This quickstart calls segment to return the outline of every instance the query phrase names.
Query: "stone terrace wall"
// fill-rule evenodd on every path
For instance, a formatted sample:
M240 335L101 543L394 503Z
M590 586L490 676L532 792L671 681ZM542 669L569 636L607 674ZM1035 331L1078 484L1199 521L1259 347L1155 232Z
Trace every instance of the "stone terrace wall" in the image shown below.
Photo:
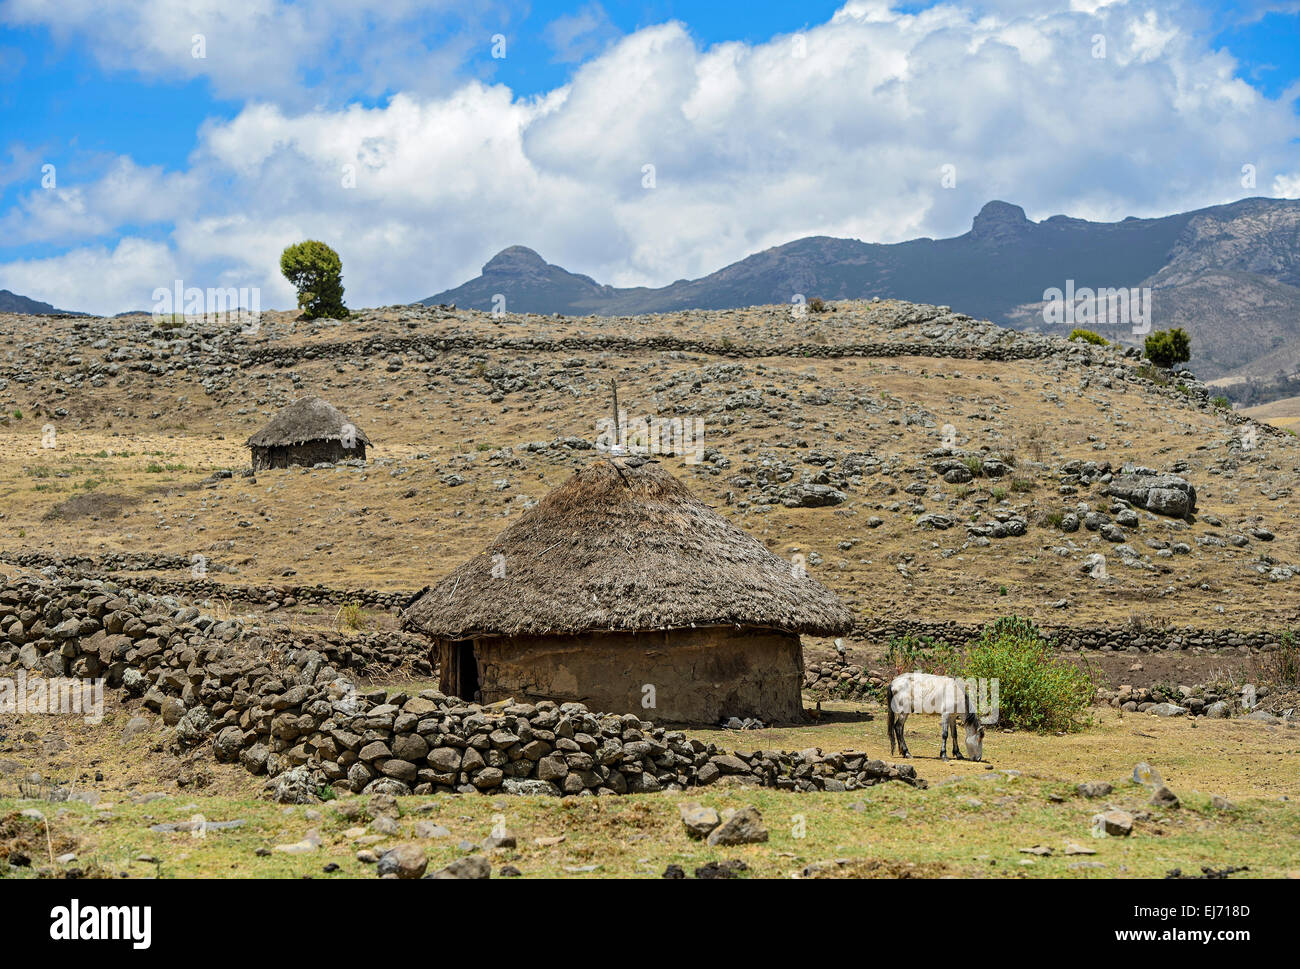
M1123 626L1042 626L1043 632L1064 651L1120 651L1132 647L1142 652L1188 649L1222 650L1227 649L1271 650L1279 645L1275 631L1245 631L1233 629L1202 629L1187 627L1149 627L1141 630ZM979 636L984 625L953 622L928 622L917 620L861 620L855 625L854 636L873 643L886 644L891 640L908 634L932 638L960 648Z
M1140 652L1188 649L1220 650L1227 649L1270 650L1277 647L1277 632L1268 630L1205 629L1190 627L1150 627L1140 630L1124 626L1043 626L1044 632L1065 651L1119 651L1135 647ZM321 585L239 585L206 579L171 579L155 576L131 576L131 585L149 592L193 599L228 599L289 607L301 604L338 606L350 603L391 610L404 608L422 592L363 589L336 589ZM98 556L57 556L36 549L17 552L0 552L0 560L28 568L51 568L91 576L107 571L190 569L190 562L178 556L114 553ZM878 646L905 635L929 637L961 647L979 635L983 624L903 619L858 619L852 636Z
M279 801L306 802L328 783L364 793L488 792L610 795L707 785L729 774L743 782L791 790L851 790L893 779L924 787L911 766L892 766L853 751L822 756L821 751L732 753L629 715L592 713L580 704L472 704L428 690L415 697L360 691L321 650L294 647L275 657L253 651L247 641L252 633L233 620L218 621L192 607L93 580L47 581L19 579L0 585L0 670L17 665L49 676L102 677L161 714L181 751L211 743L215 758L268 776L267 790Z

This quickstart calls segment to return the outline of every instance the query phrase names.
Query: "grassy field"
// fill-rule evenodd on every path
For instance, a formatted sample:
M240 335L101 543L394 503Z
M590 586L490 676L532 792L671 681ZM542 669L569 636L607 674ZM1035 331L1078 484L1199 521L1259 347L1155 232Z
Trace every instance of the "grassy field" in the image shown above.
M1064 737L993 732L985 744L990 763L941 762L935 718L914 717L908 734L918 772L931 783L926 791L891 783L853 792L808 795L736 786L612 798L453 796L403 798L398 834L378 834L338 810L350 797L310 807L277 805L257 796L261 781L221 764L202 792L176 789L156 780L157 755L148 736L125 748L114 740L123 711L112 711L103 724L82 729L88 744L52 756L33 751L21 768L57 762L49 777L66 781L79 774L100 799L97 804L19 800L6 783L0 805L0 852L20 850L32 857L32 868L8 869L11 877L32 877L38 870L77 867L100 874L128 873L133 877L374 877L374 866L356 859L361 848L377 852L403 841L419 841L427 851L431 870L460 857L502 824L516 836L517 848L493 851L494 870L512 864L526 877L658 877L670 863L691 871L711 861L743 860L747 877L981 876L986 877L1154 877L1176 868L1197 875L1202 867L1249 866L1248 876L1300 877L1300 729L1249 722L1168 720L1098 708L1091 729ZM882 721L862 719L869 709L841 703L817 725L749 732L695 731L696 735L738 749L857 749L884 756ZM757 806L771 834L766 844L716 849L688 838L679 819L679 804L694 801L719 809ZM1129 781L1133 765L1142 759L1154 765L1183 803L1175 809L1149 807L1150 791ZM1134 832L1127 838L1092 838L1091 818L1110 804L1135 813ZM189 821L199 816L211 821L244 820L244 826L203 835L151 832L152 824ZM1115 785L1110 796L1090 800L1077 794L1075 784L1100 779ZM415 837L420 820L446 828L442 837ZM300 855L275 848L305 842L314 846ZM92 783L87 765L98 763L106 782ZM14 817L14 811L41 810L45 820ZM51 863L65 851L77 854L76 862Z

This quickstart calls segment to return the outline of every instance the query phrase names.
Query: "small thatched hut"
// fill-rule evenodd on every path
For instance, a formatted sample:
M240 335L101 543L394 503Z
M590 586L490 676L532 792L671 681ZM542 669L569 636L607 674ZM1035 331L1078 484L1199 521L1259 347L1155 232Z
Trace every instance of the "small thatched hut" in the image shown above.
M581 701L593 709L637 714L671 722L713 723L729 715L784 722L801 719L802 633L834 636L851 628L852 615L836 595L706 506L657 463L636 458L599 460L574 474L477 555L418 597L403 614L403 626L434 638L443 693L486 703L502 699Z
M355 458L364 460L370 439L336 408L318 396L299 399L281 410L266 427L249 438L245 445L252 450L252 466L254 470L295 466L311 466L323 462L335 462Z

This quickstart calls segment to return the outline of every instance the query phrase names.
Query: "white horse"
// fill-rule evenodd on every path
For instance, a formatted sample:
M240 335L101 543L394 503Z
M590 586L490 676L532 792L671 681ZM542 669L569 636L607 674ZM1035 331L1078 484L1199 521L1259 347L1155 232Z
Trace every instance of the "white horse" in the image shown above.
M907 717L913 713L938 713L941 718L941 759L948 760L947 747L950 721L959 715L964 723L967 754L972 761L982 761L982 746L985 730L961 680L914 671L900 675L890 682L887 693L887 725L892 757L897 746L903 757L911 757L904 738L904 727ZM954 756L963 759L958 747L957 724L952 721L952 748Z

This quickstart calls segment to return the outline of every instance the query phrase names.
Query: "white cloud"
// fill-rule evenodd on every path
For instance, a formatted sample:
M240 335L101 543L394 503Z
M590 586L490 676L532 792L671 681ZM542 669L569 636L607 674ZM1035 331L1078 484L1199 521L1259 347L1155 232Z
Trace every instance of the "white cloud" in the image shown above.
M96 180L82 184L67 184L67 178L55 170L52 188L34 188L20 198L15 206L0 219L0 236L9 244L58 241L70 238L90 238L108 234L122 226L140 226L172 221L196 207L199 191L210 189L197 172L167 173L157 166L142 168L128 158L120 157L111 160Z
M57 308L107 314L151 307L150 295L157 286L168 286L178 274L174 254L166 244L132 237L123 239L114 247L82 247L54 257L21 261L0 265L0 287L23 295L44 294Z
M592 1L572 14L558 17L547 26L543 33L554 52L554 60L563 63L576 63L595 55L620 34L601 4Z
M1289 174L1279 174L1274 178L1273 187L1273 194L1277 197L1291 199L1300 199L1300 172Z
M28 196L0 222L11 238L37 238L73 246L97 242L115 226L157 221L174 226L166 246L150 249L159 267L116 303L105 302L96 272L58 274L56 268L103 256L96 247L25 265L34 273L28 286L4 266L9 289L65 306L116 309L138 306L179 269L193 285L261 285L264 306L291 306L293 296L277 272L280 248L303 237L321 238L339 249L352 305L375 305L424 297L472 277L492 254L509 244L530 245L551 261L618 285L655 285L706 273L760 249L812 233L885 241L962 233L982 203L996 197L1022 204L1034 219L1058 213L1101 219L1165 214L1241 197L1240 168L1248 162L1279 192L1294 192L1300 127L1287 99L1271 101L1234 76L1234 63L1171 13L1128 2L1071 11L1059 2L1043 13L1015 1L993 14L946 5L904 15L879 2L848 4L827 23L756 45L730 42L702 50L678 22L652 26L623 37L543 98L520 99L504 86L470 82L443 94L401 93L378 107L300 108L268 100L250 103L233 119L208 122L185 172L167 173L124 160L98 181L60 187L67 197ZM1092 57L1094 33L1108 37L1107 57ZM957 188L940 186L944 165L956 167ZM655 165L655 188L642 187L646 164ZM349 165L356 187L343 187Z
M168 79L208 78L219 96L235 98L273 97L305 105L313 102L309 90L349 88L354 94L376 95L395 87L425 91L445 90L468 55L487 44L487 36L510 19L509 5L488 0L313 0L305 4L282 0L57 0L2 0L0 20L16 25L46 27L59 42L84 42L102 66ZM439 29L435 37L420 28L431 16Z

